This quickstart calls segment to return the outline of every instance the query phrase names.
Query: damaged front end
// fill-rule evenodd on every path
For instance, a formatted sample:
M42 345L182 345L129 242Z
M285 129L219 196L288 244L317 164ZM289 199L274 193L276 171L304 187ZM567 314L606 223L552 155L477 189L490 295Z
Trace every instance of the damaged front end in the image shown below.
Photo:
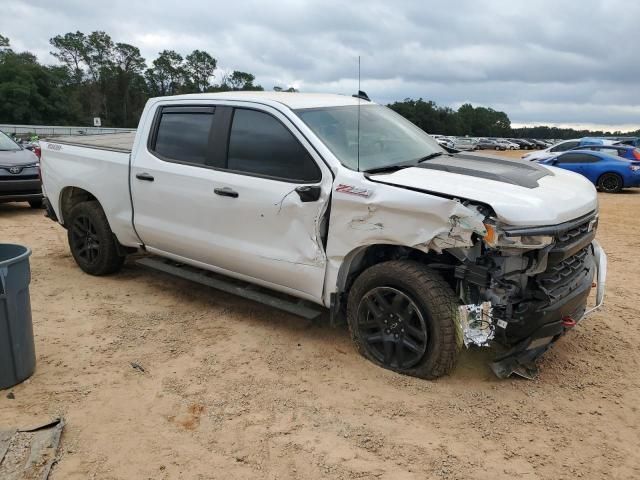
M491 366L498 377L505 378L515 373L529 378L535 373L535 361L559 338L587 314L587 300L597 274L598 281L597 306L602 304L606 271L606 256L594 239L597 225L596 210L573 220L552 226L516 227L506 224L504 204L500 216L490 204L479 201L447 197L404 186L410 179L396 178L399 188L391 182L394 178L376 176L373 180L384 187L356 190L345 180L340 180L334 194L329 229L332 233L327 248L328 267L327 284L336 285L336 292L329 291L327 302L336 318L346 303L345 293L358 274L370 266L388 260L411 260L424 263L441 275L455 290L461 305L458 316L460 339L467 345L486 346L497 342L506 349ZM519 218L509 208L510 218ZM541 218L556 218L549 214Z
M508 349L490 365L500 379L515 374L531 379L536 373L535 361L561 336L589 313L602 305L606 274L606 256L594 238L597 225L597 213L593 212L575 220L550 227L511 228L487 217L485 223L487 234L471 248L457 248L446 250L460 260L454 272L462 305L460 309L460 325L465 345L487 346L493 339ZM597 276L596 306L587 312L587 299Z

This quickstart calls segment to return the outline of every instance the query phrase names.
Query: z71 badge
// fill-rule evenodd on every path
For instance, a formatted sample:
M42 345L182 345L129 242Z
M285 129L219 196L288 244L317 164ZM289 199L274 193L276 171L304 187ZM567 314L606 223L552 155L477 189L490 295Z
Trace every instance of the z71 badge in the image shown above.
M339 184L334 191L354 195L364 197L368 197L372 194L370 190L349 185L343 184Z

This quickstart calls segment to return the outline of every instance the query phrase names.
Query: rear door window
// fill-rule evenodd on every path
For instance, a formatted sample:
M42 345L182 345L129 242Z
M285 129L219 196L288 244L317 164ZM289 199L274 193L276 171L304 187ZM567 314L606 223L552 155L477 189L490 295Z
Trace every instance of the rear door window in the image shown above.
M281 122L269 114L255 110L243 109L235 109L229 137L227 168L233 171L272 178L277 180L306 183L318 182L321 178L321 173L317 165L306 149Z
M160 112L151 150L159 157L164 160L197 165L204 165L207 161L211 146L210 141L211 132L214 124L215 112L215 107L164 107Z

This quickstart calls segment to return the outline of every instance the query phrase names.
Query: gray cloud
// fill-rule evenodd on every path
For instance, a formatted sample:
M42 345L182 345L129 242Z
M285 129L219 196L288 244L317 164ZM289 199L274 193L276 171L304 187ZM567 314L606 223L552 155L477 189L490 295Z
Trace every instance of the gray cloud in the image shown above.
M185 54L198 47L216 55L222 68L250 71L264 87L295 85L304 91L355 92L357 55L362 55L363 88L376 100L384 103L411 97L423 97L454 108L465 102L506 110L514 123L592 124L640 128L640 63L638 59L636 26L640 15L640 3L621 0L582 0L569 3L547 0L529 2L454 0L448 2L303 0L215 2L201 0L137 2L128 1L90 2L79 0L0 0L3 17L2 33L10 37L15 49L34 51L43 62L55 63L49 52L48 38L69 31L106 30L115 40L138 45L149 63L161 49L170 48Z

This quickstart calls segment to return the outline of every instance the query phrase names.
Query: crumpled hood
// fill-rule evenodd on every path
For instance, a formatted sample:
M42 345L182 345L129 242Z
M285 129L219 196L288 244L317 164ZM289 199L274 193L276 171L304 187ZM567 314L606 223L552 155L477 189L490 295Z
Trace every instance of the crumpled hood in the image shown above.
M26 149L16 150L6 151L0 150L0 167L9 166L21 166L33 164L38 162L37 156L32 152Z
M520 170L517 165L509 165L501 160L488 157L456 156L443 158L425 169L422 165L403 169L392 173L373 175L369 178L378 182L436 193L456 198L472 200L490 205L500 220L509 225L530 226L553 225L574 219L597 209L597 193L592 183L582 176L562 169L536 165L536 169L548 169L535 173L528 169ZM480 160L474 169L467 160L471 158ZM447 159L454 160L447 166ZM521 162L516 159L510 163Z

